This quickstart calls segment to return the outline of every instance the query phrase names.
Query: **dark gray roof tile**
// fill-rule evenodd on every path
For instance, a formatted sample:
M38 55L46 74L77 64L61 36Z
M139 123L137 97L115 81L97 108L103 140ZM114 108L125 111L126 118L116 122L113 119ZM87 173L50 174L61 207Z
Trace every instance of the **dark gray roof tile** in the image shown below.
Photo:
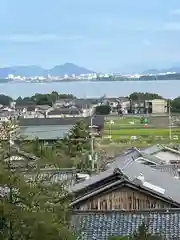
M159 165L152 165L151 167L155 168L156 169L162 171L160 172L165 172L169 173L172 177L179 177L179 171L178 173L179 166L175 164L161 164Z
M82 120L83 120L87 121L90 126L90 117L85 118L83 117L67 117L65 118L20 118L19 121L19 125L22 126L26 127L29 126L36 126L59 125L74 125L78 122ZM93 117L93 125L98 125L96 126L104 127L104 116L100 115L97 115Z
M84 240L105 240L109 238L107 237L114 236L124 236L132 234L140 225L144 222L149 225L149 231L154 234L161 234L167 238L167 240L178 240L180 235L180 210L172 210L167 211L133 212L112 211L102 212L88 212L74 213L72 220L72 227L79 233L80 237Z
M156 145L151 146L143 150L144 153L152 155L150 154L154 154L164 149L164 146L160 144L156 144Z

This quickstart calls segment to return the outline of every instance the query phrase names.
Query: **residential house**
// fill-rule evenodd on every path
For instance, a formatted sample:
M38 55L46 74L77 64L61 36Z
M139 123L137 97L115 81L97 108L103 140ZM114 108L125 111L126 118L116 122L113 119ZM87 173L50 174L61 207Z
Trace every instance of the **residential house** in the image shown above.
M50 108L51 110L51 106L45 105L29 105L27 106L17 106L15 107L15 111L17 112L19 116L21 116L25 118L45 118L46 114L46 113Z
M53 107L58 107L71 106L73 101L73 99L60 99L56 100L56 101Z
M0 111L0 122L8 122L11 118L11 112L10 112L6 110L2 110L4 111Z
M167 104L167 100L163 99L155 99L146 101L145 102L147 110L148 113L161 114L167 113L168 109Z
M55 141L62 138L69 133L70 130L76 122L73 117L69 119L61 118L21 118L19 122L20 130L20 136L24 138L26 139L24 140L32 140L36 138L38 138L40 141L51 142Z
M142 114L147 113L147 109L145 103L145 101L130 101L130 108L129 112L133 114Z
M146 113L153 114L163 114L167 113L167 100L161 99L155 99L153 100L147 100L131 101L130 108L130 112L136 114L142 114Z
M157 144L143 150L142 153L148 154L162 161L164 160L166 163L167 164L180 164L180 151L176 150L166 146L159 144Z
M37 111L40 111L46 113L49 109L53 108L51 106L47 105L37 105L36 107Z
M78 117L83 116L83 112L79 109L76 107L73 106L69 107L62 107L51 109L50 110L46 112L46 117L49 118L56 118L71 117Z
M15 110L19 115L20 116L27 117L27 119L30 115L31 117L31 118L36 116L36 105L20 106L16 105L18 106L15 106Z
M136 161L132 161L126 160L112 165L109 169L94 176L89 179L75 185L70 188L70 193L72 198L71 207L75 210L72 219L72 226L80 235L83 239L88 240L93 239L106 240L111 236L122 236L129 235L139 227L144 221L150 225L150 231L153 233L161 233L169 240L179 239L180 234L180 230L179 226L180 222L180 180L173 178L169 173L160 171L149 166Z
M74 99L73 104L72 102L73 106L74 106L80 109L81 109L81 112L82 110L84 116L87 117L92 115L95 108L97 106L100 101L99 99Z
M162 158L159 158L151 153L156 153L162 149L167 148L166 146L154 145L144 150L140 150L136 148L132 148L127 152L125 154L121 154L112 159L108 161L106 167L109 168L113 165L115 164L119 165L118 164L123 162L126 164L131 164L131 162L135 161L143 164L146 165L150 166L163 172L167 172L168 173L173 177L179 178L180 176L180 162L176 161L167 161L167 157L164 155L165 158L161 157ZM172 153L174 153L174 151L173 149L169 148L168 147L169 151L173 151ZM176 153L175 151L175 155L176 157Z
M117 113L121 112L121 114L127 114L129 112L130 106L130 102L128 98L127 97L123 97L111 98L104 97L102 100L102 104L107 104L111 106L111 109L112 113Z
M119 113L121 110L122 114L127 114L129 112L130 106L130 100L128 98L124 97L119 97L118 100L119 100L118 111Z
M19 121L20 131L20 135L27 140L31 140L37 138L42 141L48 142L55 141L67 135L72 128L78 121L85 120L90 126L91 122L90 118L76 117L70 117L68 118L20 118ZM92 120L92 124L94 129L99 133L99 132L103 131L104 125L104 117L102 116L94 116Z

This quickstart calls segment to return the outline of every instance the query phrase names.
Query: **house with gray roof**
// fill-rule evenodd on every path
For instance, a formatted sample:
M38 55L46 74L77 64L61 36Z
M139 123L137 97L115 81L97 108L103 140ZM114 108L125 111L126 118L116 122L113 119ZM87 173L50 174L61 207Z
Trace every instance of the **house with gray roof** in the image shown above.
M136 148L130 148L128 152L119 155L107 162L106 167L106 169L119 164L126 166L127 164L131 164L131 162L135 161L139 163L153 167L153 168L163 172L167 172L168 173L173 177L179 178L180 176L180 168L179 164L175 163L167 163L166 159L161 159L155 156L150 154L152 152L150 151L142 151ZM149 149L151 150L151 146ZM152 149L154 147L153 145Z
M32 140L36 138L37 138L42 141L49 141L47 142L54 141L64 138L69 132L76 123L83 120L87 122L88 125L92 124L90 118L78 117L68 117L66 118L19 118L20 136L24 138L22 139L28 140ZM92 120L93 126L98 130L96 131L101 131L104 127L104 116L94 116Z
M5 110L1 110L3 111L0 111L0 122L8 122L10 120L11 116L11 112Z
M161 233L170 240L179 239L180 229L180 180L172 177L172 175L165 171L161 171L152 167L136 161L128 161L130 160L115 162L110 168L105 171L98 174L83 182L76 184L70 188L70 193L72 197L71 206L74 210L72 220L72 227L79 232L83 239L87 240L94 239L106 240L111 236L124 236L130 234L137 229L140 224L145 220L150 226L150 231L153 233Z
M74 118L67 119L63 118L26 118L22 118L20 119L19 120L20 132L20 136L24 138L26 140L32 140L36 138L37 138L41 141L55 141L62 138L67 135L77 121L74 120Z
M68 117L76 117L76 116L78 117L83 116L83 112L79 109L76 107L72 106L70 107L61 107L52 109L46 113L46 117L49 118L53 118Z
M148 154L159 159L163 161L166 161L167 164L172 163L178 163L176 164L180 163L180 151L176 150L166 146L159 144L157 144L143 150L142 152L146 154Z

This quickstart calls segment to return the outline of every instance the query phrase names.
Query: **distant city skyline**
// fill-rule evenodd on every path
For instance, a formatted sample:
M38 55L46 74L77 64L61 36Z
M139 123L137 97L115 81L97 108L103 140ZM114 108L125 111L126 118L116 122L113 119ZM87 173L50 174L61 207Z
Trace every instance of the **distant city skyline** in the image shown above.
M155 0L147 1L139 0L135 1L125 0L68 0L53 0L49 1L39 0L23 1L25 0L7 0L0 2L1 15L0 16L0 67L8 66L27 65L37 65L46 68L50 68L55 65L70 62L96 71L111 72L124 72L143 71L150 68L155 68L159 69L173 66L180 65L180 4L179 0Z

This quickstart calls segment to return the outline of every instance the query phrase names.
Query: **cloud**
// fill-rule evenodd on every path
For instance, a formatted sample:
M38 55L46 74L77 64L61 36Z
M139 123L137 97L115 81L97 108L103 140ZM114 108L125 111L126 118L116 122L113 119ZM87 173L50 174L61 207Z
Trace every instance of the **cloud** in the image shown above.
M72 41L81 39L81 36L75 35L65 35L47 34L16 34L12 35L0 35L0 41L20 43L35 43L51 41Z
M180 15L180 9L175 9L171 11L171 15Z
M164 25L164 30L171 31L180 31L180 21L176 22L166 22Z

